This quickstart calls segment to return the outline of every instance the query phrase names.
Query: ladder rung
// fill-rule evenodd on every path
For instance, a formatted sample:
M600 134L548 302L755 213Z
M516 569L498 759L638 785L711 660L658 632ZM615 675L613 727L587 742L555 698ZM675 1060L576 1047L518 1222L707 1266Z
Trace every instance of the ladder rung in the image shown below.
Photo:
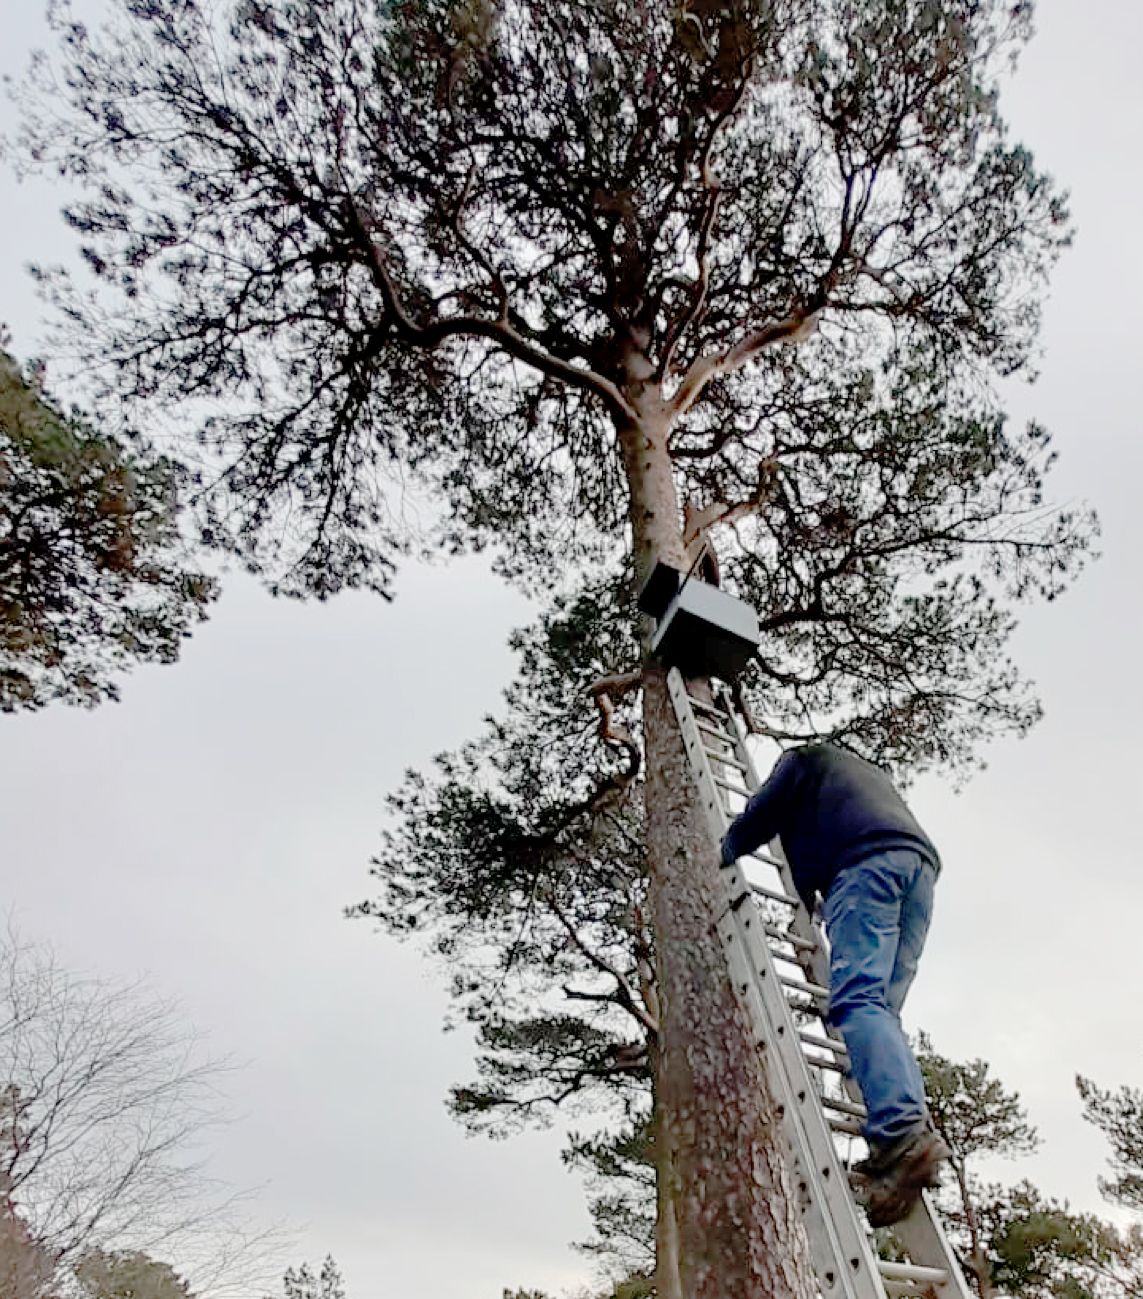
M909 1262L897 1262L885 1260L878 1260L878 1269L882 1276L888 1279L937 1284L942 1284L950 1278L945 1269L923 1266Z
M749 800L752 796L752 792L740 786L725 780L718 776L713 776L714 782L721 787L729 792L743 797Z
M882 1287L888 1299L905 1299L910 1296L933 1296L935 1292L932 1283L923 1284L915 1282L882 1279Z
M848 1070L846 1066L838 1061L812 1056L805 1053L805 1058L808 1068L819 1069L837 1073L843 1076L848 1076Z
M829 998L829 989L806 980L785 976L779 976L779 981L786 987L814 998Z
M775 925L767 924L763 928L768 936L782 942L789 943L796 951L811 952L817 950L817 944L812 940L806 939L788 932Z
M743 856L780 870L784 869L784 864L774 857L765 854L760 851L743 854Z
M798 901L784 894L752 882L749 885L751 892L768 900L796 908L799 904Z
M825 1109L859 1118L867 1118L867 1111L864 1106L848 1100L826 1096L820 1096L821 1104Z
M701 719L696 717L695 724L700 732L715 739L720 743L733 747L737 747L738 736L724 726L716 727Z
M930 1292L935 1287L947 1283L950 1278L949 1272L942 1268L927 1267L908 1263L895 1263L879 1260L878 1269L885 1285L886 1293L891 1296L922 1295Z
M704 746L704 752L710 761L733 767L744 774L748 774L748 768L745 764L732 755L719 752Z
M828 1050L839 1056L848 1058L848 1053L843 1043L808 1031L799 1031L799 1038L804 1044Z
M827 1114L827 1122L829 1127L833 1132L854 1137L860 1137L864 1134L861 1125L852 1119L845 1119Z
M704 701L698 699L687 692L687 697L691 707L697 711L716 717L721 721L727 718L725 712L716 706L709 704Z

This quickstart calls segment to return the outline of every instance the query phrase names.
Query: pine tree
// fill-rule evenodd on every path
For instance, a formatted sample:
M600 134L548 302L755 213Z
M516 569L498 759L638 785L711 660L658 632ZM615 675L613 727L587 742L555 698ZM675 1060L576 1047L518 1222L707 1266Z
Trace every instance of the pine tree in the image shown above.
M655 1163L652 1119L648 1114L613 1133L584 1137L572 1133L564 1158L570 1166L586 1171L594 1238L577 1246L584 1252L609 1265L609 1270L617 1270L632 1294L639 1290L651 1295L655 1270Z
M0 711L42 707L55 699L89 706L118 696L117 677L134 662L171 662L217 592L213 580L188 568L178 540L178 466L144 449L98 433L78 416L65 414L45 394L36 376L24 372L7 352L0 349Z
M141 401L179 409L202 445L203 539L231 549L282 591L323 596L355 584L388 594L396 562L411 549L496 547L501 571L537 591L607 574L606 606L622 611L605 656L624 668L590 690L604 717L594 746L568 697L553 707L571 724L557 751L521 759L489 746L400 797L414 816L443 793L481 832L475 861L440 843L456 877L414 861L385 896L440 926L445 945L544 924L529 959L557 932L608 989L607 1005L638 1025L631 1041L579 1014L572 1034L550 1016L540 1031L561 1096L582 1095L585 1077L653 1075L659 1192L658 1287L661 1299L810 1295L816 1289L779 1152L773 1104L715 939L713 849L670 712L662 665L646 662L632 592L658 558L686 570L713 535L726 584L758 607L765 639L752 687L776 734L837 733L902 765L965 765L987 734L1032 725L1038 705L1004 654L1014 600L1060 592L1081 561L1092 531L1086 513L1045 507L1046 430L1008 428L993 380L1026 372L1033 353L1041 285L1070 229L1061 193L1004 130L997 78L1030 32L1030 6L990 0L693 0L668 7L643 0L546 2L241 0L221 9L191 0L122 4L110 38L61 19L63 73L30 102L24 154L86 187L67 213L102 292L93 305L53 273L44 285L78 326L73 342L104 366L101 418ZM486 1018L510 1091L533 1041ZM655 1011L635 981L653 951ZM641 691L637 728L611 725ZM609 909L590 880L615 874ZM490 771L515 782L505 791L480 782ZM606 945L620 923L625 963ZM618 807L642 827L632 841ZM118 292L130 309L102 310Z
M1115 1178L1100 1181L1100 1189L1107 1199L1128 1208L1143 1211L1143 1091L1124 1086L1113 1092L1099 1088L1088 1078L1077 1074L1076 1083L1084 1108L1084 1117L1100 1129L1112 1147L1111 1167Z
M934 1124L953 1152L949 1164L954 1177L939 1195L946 1222L965 1273L980 1299L992 1299L999 1294L1019 1299L1120 1299L1131 1290L1121 1285L1124 1245L1115 1229L1092 1215L1074 1213L1067 1204L1047 1198L1026 1179L1012 1186L983 1182L972 1169L980 1158L1015 1158L1033 1153L1041 1142L1018 1095L1006 1089L983 1059L955 1063L935 1051L928 1037L921 1033L917 1051Z
M327 1255L319 1272L315 1273L308 1263L287 1270L283 1283L284 1299L345 1299L345 1287L334 1258Z

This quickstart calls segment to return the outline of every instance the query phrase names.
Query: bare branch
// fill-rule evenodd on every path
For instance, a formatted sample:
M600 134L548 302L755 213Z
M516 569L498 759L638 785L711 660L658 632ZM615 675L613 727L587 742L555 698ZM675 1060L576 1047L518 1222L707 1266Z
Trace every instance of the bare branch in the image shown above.
M257 1288L279 1269L270 1255L281 1242L276 1229L260 1234L247 1229L238 1211L243 1195L219 1195L190 1151L206 1130L220 1121L214 1086L227 1065L203 1058L195 1035L181 1026L173 1006L147 997L140 985L117 986L73 977L57 968L49 952L27 945L10 931L0 937L0 1219L4 1216L3 1197L14 1200L32 1238L63 1276L94 1250L108 1248L150 1251L159 1248L191 1276L197 1293L221 1296L233 1285Z

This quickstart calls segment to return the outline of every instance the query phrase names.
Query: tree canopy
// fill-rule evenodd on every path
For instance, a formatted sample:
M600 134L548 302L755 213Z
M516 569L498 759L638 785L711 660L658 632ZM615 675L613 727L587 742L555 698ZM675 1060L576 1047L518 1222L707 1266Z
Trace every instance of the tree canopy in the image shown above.
M0 350L0 711L37 708L53 700L90 705L118 697L117 677L134 662L172 662L193 626L204 617L216 590L213 580L189 567L178 533L179 470L173 462L96 430L78 415L67 415L45 395L36 377L23 372L9 353Z
M284 1299L345 1299L345 1287L338 1267L332 1256L327 1255L322 1264L319 1271L315 1272L308 1262L287 1270L283 1282Z
M57 169L88 193L67 208L98 286L90 296L53 271L40 274L78 328L74 343L102 357L107 396L173 410L202 444L203 537L236 550L280 590L324 595L350 584L388 592L395 563L410 547L495 547L504 570L545 589L575 566L626 551L632 462L615 430L654 416L666 430L672 477L694 525L716 528L726 581L758 605L766 638L758 673L771 723L797 734L841 726L855 743L906 761L964 761L984 734L1034 721L1037 705L1002 652L1012 623L1005 599L1059 591L1091 537L1086 513L1045 507L1046 430L1007 426L991 381L1030 368L1043 278L1071 231L1062 194L1008 134L998 108L998 75L1030 31L1029 4L797 0L729 5L571 2L236 3L223 8L157 0L121 7L114 31L100 37L62 15L63 63L50 95L29 90L24 159Z
M1099 1128L1112 1146L1111 1167L1115 1177L1101 1181L1100 1188L1108 1199L1125 1207L1143 1211L1143 1090L1124 1086L1114 1091L1100 1088L1091 1080L1079 1074L1076 1080L1086 1119Z
M627 736L626 746L606 743L582 700L592 682L628 668L638 655L633 636L612 639L619 621L605 578L568 599L517 639L522 675L510 691L508 718L490 722L486 735L457 754L443 756L431 776L413 773L389 802L394 819L372 868L379 895L353 909L401 935L425 935L448 961L457 1009L478 1030L480 1079L453 1091L453 1108L472 1128L501 1132L529 1119L545 1121L559 1104L572 1109L613 1100L620 1106L643 1095L649 1074L648 1036L655 1028L647 997L654 980L654 949L646 907L647 887L634 710L629 700L620 700L610 725Z
M75 1271L83 1291L83 1299L195 1299L185 1281L168 1265L137 1251L107 1252L95 1249L80 1261Z

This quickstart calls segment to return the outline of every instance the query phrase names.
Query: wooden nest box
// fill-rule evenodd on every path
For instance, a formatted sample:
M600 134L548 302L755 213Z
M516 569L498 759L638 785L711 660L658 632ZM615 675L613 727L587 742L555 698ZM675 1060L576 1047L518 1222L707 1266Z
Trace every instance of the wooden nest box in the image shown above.
M687 575L659 559L639 593L638 608L656 619L650 653L688 677L715 677L732 682L753 658L761 641L755 608L696 575Z

